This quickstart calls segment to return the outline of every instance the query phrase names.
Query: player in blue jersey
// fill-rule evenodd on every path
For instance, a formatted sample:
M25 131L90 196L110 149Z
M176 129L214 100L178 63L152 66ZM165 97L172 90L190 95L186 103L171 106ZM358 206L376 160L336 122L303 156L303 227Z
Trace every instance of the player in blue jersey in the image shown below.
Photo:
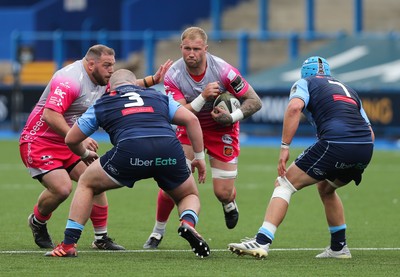
M232 243L228 245L230 250L239 255L250 255L260 258L266 257L277 229L286 215L292 194L301 189L310 185L316 184L324 207L331 238L330 246L315 257L320 258L352 258L346 242L346 227L343 204L335 190L354 180L355 184L360 185L362 174L372 158L374 143L374 134L359 97L353 89L331 76L329 64L323 57L314 56L307 59L303 64L301 70L301 79L294 83L291 89L289 101L284 117L281 148L278 165L278 177L275 182L275 188L265 214L264 221L256 236L251 239L245 239L240 243ZM300 154L294 162L286 169L286 165L289 159L289 148L298 127L302 111L316 128L318 140Z
M63 242L44 255L58 257L77 257L76 244L89 217L94 196L107 190L125 187L132 188L137 180L153 178L161 189L168 193L177 205L181 223L178 229L179 235L186 239L197 256L206 257L211 253L206 242L195 230L200 208L197 185L187 165L183 149L175 134L171 124L183 124L187 129L194 149L195 155L192 165L192 169L197 168L199 183L204 183L206 175L206 170L202 130L196 116L172 98L153 89L137 86L135 75L130 70L121 69L114 72L110 79L110 92L104 95L82 115L67 134L65 141L69 148L83 160L89 166L80 178L71 205ZM100 127L110 135L110 140L114 147L98 159L97 153L88 149L81 143Z

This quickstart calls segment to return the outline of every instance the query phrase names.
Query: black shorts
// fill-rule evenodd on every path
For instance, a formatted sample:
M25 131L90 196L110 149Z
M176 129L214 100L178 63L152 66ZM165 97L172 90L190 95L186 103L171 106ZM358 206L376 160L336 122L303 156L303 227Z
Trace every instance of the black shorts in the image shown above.
M353 180L354 180L357 186L361 181L361 177L364 170L368 165L372 157L373 149L373 143L345 143L331 142L320 140L308 148L299 155L295 161L296 165L314 179L321 180L327 179L331 181L337 179L346 184Z
M127 139L121 142L106 153L100 159L100 164L108 175L117 181L122 185L132 188L136 181L149 178L154 178L160 188L167 191L177 187L187 180L191 173L186 163L186 159L181 145L176 137L154 137L150 138Z

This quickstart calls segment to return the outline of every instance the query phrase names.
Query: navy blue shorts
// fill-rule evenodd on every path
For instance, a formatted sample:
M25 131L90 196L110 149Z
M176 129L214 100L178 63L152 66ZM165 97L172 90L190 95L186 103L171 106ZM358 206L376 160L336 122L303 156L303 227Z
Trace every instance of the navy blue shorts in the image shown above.
M356 143L342 143L323 141L320 140L313 145L309 147L300 154L295 161L296 165L314 179L321 180L327 179L331 181L337 179L346 184L353 180L354 180L357 186L361 181L362 173L369 163L372 157L373 149L373 144L371 143L364 144Z
M182 146L176 137L155 137L149 138L128 139L120 142L100 158L100 164L108 175L123 185L132 188L136 181L150 178L154 178L160 188L167 191L175 188L182 184L190 176L191 172L187 166L185 157Z

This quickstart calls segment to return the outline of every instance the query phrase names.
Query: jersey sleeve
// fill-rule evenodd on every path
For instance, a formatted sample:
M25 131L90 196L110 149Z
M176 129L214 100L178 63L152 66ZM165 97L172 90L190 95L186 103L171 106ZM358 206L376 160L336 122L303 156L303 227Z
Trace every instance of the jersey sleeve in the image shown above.
M168 101L169 110L169 114L170 120L172 120L175 114L178 109L178 108L182 107L182 105L173 99L173 96L169 94L168 97L169 103Z
M177 101L185 98L182 92L172 77L173 73L171 69L166 73L166 74L164 78L164 88L167 95L172 95L175 100Z
M80 93L80 86L78 82L71 79L66 79L61 76L54 76L50 83L50 91L46 101L45 107L53 110L63 115L73 102L79 97Z
M240 74L239 70L229 64L225 62L225 64L222 68L222 75L221 77L225 87L228 91L236 97L239 98L245 94L249 88L249 84L244 77Z
M309 94L307 81L303 79L301 79L296 82L293 85L290 91L289 101L290 100L294 98L299 98L303 100L305 104L305 107L307 107L309 100L310 95Z
M96 117L95 112L93 105L88 108L88 110L77 120L77 124L79 128L85 135L89 137L92 134L99 128L99 124Z

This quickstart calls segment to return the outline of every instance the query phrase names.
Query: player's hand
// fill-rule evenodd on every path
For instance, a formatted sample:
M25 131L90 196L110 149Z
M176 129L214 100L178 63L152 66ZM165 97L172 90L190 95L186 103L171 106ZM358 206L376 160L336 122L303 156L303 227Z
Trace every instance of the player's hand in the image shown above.
M214 101L220 93L220 89L219 82L214 82L207 84L203 92L202 93L203 98L207 101Z
M157 71L153 76L155 84L159 84L159 83L163 82L164 78L164 77L166 73L173 63L173 61L169 59L166 62L160 66Z
M98 148L98 142L93 139L89 137L85 139L82 143L85 148L92 151L97 152Z
M280 176L282 177L286 175L286 165L290 155L289 154L289 150L290 149L286 148L287 149L281 148L280 153L278 165L277 169L278 171L278 176Z
M93 151L89 151L89 155L85 158L83 159L81 158L82 161L88 166L93 162L99 157L97 153Z
M232 124L232 117L229 112L217 106L216 106L211 113L212 118L218 123L224 126L228 126Z
M193 159L191 163L192 171L194 174L196 167L198 171L198 182L201 183L205 183L206 177L206 164L204 159Z

